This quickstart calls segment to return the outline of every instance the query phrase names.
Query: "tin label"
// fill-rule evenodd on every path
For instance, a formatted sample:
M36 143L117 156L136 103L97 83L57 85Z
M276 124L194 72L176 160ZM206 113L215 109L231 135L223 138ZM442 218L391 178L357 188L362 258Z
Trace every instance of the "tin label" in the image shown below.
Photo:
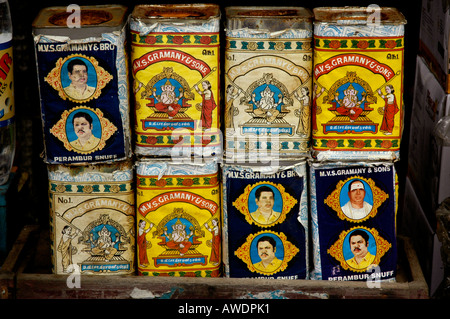
M161 154L170 155L171 150L174 146L193 147L221 147L219 131L220 120L219 113L219 33L185 33L181 32L169 33L150 33L146 35L131 31L132 49L131 55L134 86L136 117L135 127L137 152L147 154Z
M314 78L312 116L312 149L318 151L328 150L347 151L399 151L401 135L403 128L403 81L404 37L338 37L334 38L315 36L314 65Z
M228 253L227 270L229 277L255 277L279 279L304 279L308 277L307 264L308 209L306 195L306 178L293 169L282 170L274 174L266 175L256 171L248 170L242 170L229 166L224 171L226 210L227 238Z
M332 166L312 168L312 185L311 194L313 198L312 218L314 245L314 262L316 269L316 273L321 275L316 279L333 280L393 280L396 275L396 224L397 196L396 175L392 164L386 165L353 166Z
M249 152L254 153L265 153L270 149L278 149L280 154L289 155L305 153L309 150L310 130L311 87L312 83L311 77L312 61L311 39L278 39L234 38L229 37L226 44L225 63L225 106L226 148L227 154L243 155ZM266 143L257 143L261 136L271 137Z
M72 273L77 265L81 274L100 274L104 275L125 274L133 274L135 270L135 239L134 235L135 223L134 193L131 182L115 182L99 183L95 182L73 183L54 181L50 181L50 201L52 209L51 214L53 260L54 273L59 274Z
M1 44L0 45L0 128L10 125L14 121L15 111L13 85L13 56L12 45L11 41Z
M217 173L204 175L164 175L161 179L156 176L147 176L137 175L137 235L138 267L140 275L157 276L219 277L222 258L221 251L221 216L219 186Z
M127 126L123 124L128 122L127 83L125 65L118 62L126 60L122 50L118 50L117 46L111 42L101 41L102 42L70 44L63 42L37 43L36 47L39 75L44 133L47 160L51 163L71 163L105 161L122 159L126 157L128 153L126 139L130 134L126 132ZM125 78L119 76L119 73L125 74Z

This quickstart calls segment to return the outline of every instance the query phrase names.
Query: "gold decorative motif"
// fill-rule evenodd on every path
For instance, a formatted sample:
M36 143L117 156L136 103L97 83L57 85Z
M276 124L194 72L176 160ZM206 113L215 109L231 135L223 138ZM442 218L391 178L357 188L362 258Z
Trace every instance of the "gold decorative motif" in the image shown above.
M300 250L293 244L287 240L285 234L271 231L262 231L255 234L251 234L247 237L246 242L235 251L235 255L245 263L250 271L259 273L265 275L271 275L283 271L287 268L288 263ZM252 253L254 256L258 255L258 250L257 243L252 244L254 240L264 235L275 238L275 242L281 241L281 245L277 244L275 250L275 256L283 256L282 260L277 258L277 262L272 263L280 265L274 269L274 267L263 269L259 264L260 258L255 258L252 261ZM284 249L281 255L279 249Z
M381 205L389 196L389 195L375 185L375 183L372 179L359 176L352 176L343 181L339 181L337 185L335 190L323 201L330 207L335 211L340 219L358 223L368 219L376 216L378 209ZM357 219L353 219L345 215L341 207L340 200L340 195L343 187L349 180L357 179L365 181L368 184L373 195L373 203L372 208L369 214L363 218Z
M68 99L73 102L80 103L84 103L89 101L93 99L97 99L101 94L101 90L113 79L113 76L100 66L97 60L93 57L89 57L85 55L81 54L72 54L66 57L58 59L55 66L44 79L50 85L58 92L60 97L64 100ZM63 86L61 74L64 64L72 58L79 58L86 61L90 63L95 70L96 76L96 86L93 92L89 96L78 98L76 98L67 93L65 88ZM88 72L88 76L91 76Z
M385 254L393 245L380 236L377 230L373 228L370 229L366 227L360 226L362 227L354 227L349 230L341 232L338 239L326 252L336 259L345 270L349 270L357 272L366 272L368 268L375 266L379 264L381 259ZM372 263L368 267L359 269L351 267L348 263L344 256L344 252L343 248L347 235L357 229L361 229L365 230L370 233L373 237L375 241L376 249L376 254Z
M233 206L237 209L244 215L246 220L249 224L253 223L261 227L270 227L278 223L281 223L285 220L286 216L290 211L298 202L295 198L285 191L285 189L282 185L273 183L272 182L263 181L254 184L246 186L243 193L233 202ZM252 190L261 185L270 185L276 188L279 192L282 199L282 210L279 216L275 221L268 223L263 223L259 222L253 218L252 214L249 210L249 200L250 194Z
M89 107L85 106L80 106L67 110L62 113L61 118L50 130L50 133L57 137L60 141L64 143L64 147L69 151L73 151L77 153L88 154L104 148L108 139L117 131L117 127L104 117L102 112L98 109L93 109ZM67 134L67 120L72 112L77 110L86 110L91 112L95 114L98 118L101 128L101 136L97 145L93 145L95 146L91 149L87 150L82 150L75 148L71 143L74 141L69 141Z

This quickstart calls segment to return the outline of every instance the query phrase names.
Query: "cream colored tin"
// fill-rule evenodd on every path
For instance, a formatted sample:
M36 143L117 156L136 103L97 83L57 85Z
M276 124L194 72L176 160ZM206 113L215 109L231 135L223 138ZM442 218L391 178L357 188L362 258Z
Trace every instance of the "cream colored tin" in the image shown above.
M262 161L267 158L271 158L274 153L283 158L308 155L310 147L310 117L312 80L311 76L312 64L312 14L308 9L297 7L227 7L226 12L225 84L225 130L226 142L225 150L227 158L257 158Z
M53 272L57 274L74 273L96 275L126 275L135 273L135 217L133 172L131 162L118 162L120 163L70 167L59 165L48 165L49 180L51 241Z

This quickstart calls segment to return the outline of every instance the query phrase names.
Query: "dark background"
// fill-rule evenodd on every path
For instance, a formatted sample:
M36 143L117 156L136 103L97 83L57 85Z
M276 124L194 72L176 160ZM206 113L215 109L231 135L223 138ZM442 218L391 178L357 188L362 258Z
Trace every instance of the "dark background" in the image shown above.
M8 225L14 239L14 233L19 231L25 224L40 224L48 227L48 186L46 166L41 156L43 150L41 117L34 47L32 36L32 23L41 8L53 6L66 6L74 3L80 5L111 4L122 4L127 6L131 12L135 5L144 3L151 4L187 3L190 1L172 1L156 2L128 0L107 1L57 0L23 0L9 0L13 23L14 43L15 101L16 109L18 146L16 153L16 165L18 169L12 187L12 203L13 219ZM367 6L371 4L398 8L403 14L408 22L405 28L405 54L404 75L405 127L401 147L401 160L395 164L399 175L400 193L402 196L407 169L409 130L409 120L411 112L416 58L418 47L419 29L421 6L421 0L401 1L392 0L388 1L356 1L352 0L342 1L321 0L311 1L278 1L269 3L253 0L249 1L205 1L204 3L216 3L220 5L222 10L227 6L239 5L252 6L270 5L275 6L302 6L310 9L323 6ZM398 220L401 220L401 198ZM222 12L222 22L225 16ZM189 3L201 3L198 1Z

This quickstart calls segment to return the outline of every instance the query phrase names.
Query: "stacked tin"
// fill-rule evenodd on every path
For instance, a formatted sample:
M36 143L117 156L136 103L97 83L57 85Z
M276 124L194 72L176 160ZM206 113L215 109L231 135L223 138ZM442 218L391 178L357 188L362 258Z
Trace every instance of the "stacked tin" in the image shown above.
M223 167L224 253L225 276L236 278L304 279L309 278L309 244L307 170L306 162L310 149L310 102L312 59L312 13L307 9L296 7L227 7L226 12L225 82L225 159Z
M137 250L139 275L160 276L216 277L221 275L222 259L222 218L220 201L218 157L223 153L220 129L219 52L220 9L216 4L182 4L178 5L139 5L134 8L130 21L131 49L131 64L135 110L135 152L138 157L136 164L137 186Z
M312 158L310 168L311 216L312 223L314 279L335 280L395 280L397 260L396 235L396 217L398 201L395 162L399 160L404 111L403 98L404 29L405 19L395 8L368 7L314 8L314 80L312 96Z
M50 226L53 272L59 274L74 272L84 274L133 274L135 270L135 221L133 171L130 159L132 154L129 108L127 57L125 42L126 36L127 8L123 6L90 6L80 7L75 5L71 7L50 7L39 12L33 24L33 28L41 104L42 123L44 139L44 160L48 166L50 205Z

